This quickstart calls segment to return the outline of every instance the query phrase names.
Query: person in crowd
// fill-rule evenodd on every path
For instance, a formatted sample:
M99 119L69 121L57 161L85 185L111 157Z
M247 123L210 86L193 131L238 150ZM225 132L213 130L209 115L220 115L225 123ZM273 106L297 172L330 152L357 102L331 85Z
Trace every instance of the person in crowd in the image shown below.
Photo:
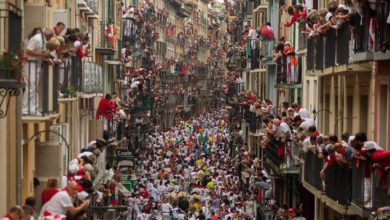
M22 219L25 220L30 220L34 219L34 209L30 206L26 205L22 207L23 211Z
M289 27L293 25L297 20L302 19L306 19L307 17L307 11L306 7L305 7L301 5L297 5L294 7L288 7L287 10L288 14L293 17L291 19L288 23L285 24L286 27Z
M3 220L24 220L23 217L23 208L19 206L13 206L6 215L2 218L0 219Z
M41 196L41 200L42 206L46 204L55 194L59 192L58 186L58 182L57 179L53 178L49 178L47 183L47 187L42 191Z
M79 205L81 206L75 207L73 203L73 198L76 196L79 189L79 185L74 181L70 181L65 189L57 193L42 207L41 211L41 215L45 216L58 215L65 215L68 213L73 216L77 215L78 214L88 207L89 203L89 200L85 200Z
M65 29L65 24L62 22L57 22L56 26L53 27L52 30L54 34L54 36L58 36L62 35L62 34Z

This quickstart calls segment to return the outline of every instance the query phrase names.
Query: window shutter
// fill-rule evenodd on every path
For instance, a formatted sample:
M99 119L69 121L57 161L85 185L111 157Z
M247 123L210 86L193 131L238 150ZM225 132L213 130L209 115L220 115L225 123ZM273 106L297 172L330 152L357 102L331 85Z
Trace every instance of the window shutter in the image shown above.
M31 4L25 3L24 6L24 34L24 40L28 36L35 27L45 27L47 26L46 21L46 6L43 4Z

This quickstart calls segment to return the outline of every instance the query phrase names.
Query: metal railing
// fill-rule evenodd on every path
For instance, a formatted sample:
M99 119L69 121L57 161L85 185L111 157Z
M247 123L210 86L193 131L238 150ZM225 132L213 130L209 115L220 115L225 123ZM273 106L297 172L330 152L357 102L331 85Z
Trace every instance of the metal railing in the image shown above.
M58 112L58 83L59 69L58 65L51 65L47 62L35 61L26 61L24 64L24 75L26 83L26 88L24 96L23 113L29 115L38 115L40 114L45 115Z
M135 42L137 34L136 32L137 32L138 27L133 17L129 17L125 18L122 18L122 40L125 41Z
M322 180L320 176L320 172L323 166L324 162L323 160L318 158L318 156L311 152L309 152L304 155L304 162L305 160L304 167L304 181L316 189L320 191L322 191Z
M325 192L328 197L342 205L348 205L350 201L351 195L351 186L352 188L351 179L351 169L345 166L335 165L329 167L328 168L325 172Z
M75 57L66 58L62 64L59 64L60 77L59 81L62 92L66 95L70 94L66 94L69 90L87 93L103 93L103 72L102 67L92 62L88 61L84 61L79 57L75 56Z
M387 18L389 14L390 8L390 3L384 0L376 1L376 16L369 15L368 5L363 11L363 17L356 16L354 19L355 29L355 43L354 47L355 53L374 51L379 51L384 52L390 48L390 26L387 22ZM375 28L374 36L375 34L374 44L370 43L370 24L372 19L375 19Z
M324 160L319 158L313 152L307 152L304 157L304 181L308 184L320 191L322 191L326 196L344 206L349 206L351 202L355 204L362 209L371 210L375 210L390 203L390 199L388 196L388 187L386 183L389 175L376 168L372 168L371 164L365 161L357 161L355 158L352 162L352 167L336 165L329 166L325 173L325 178L323 181L320 176L320 172L324 164Z
M291 84L300 83L301 78L303 78L298 74L302 74L298 70L298 59L296 55L282 55L282 56L278 58L276 62L277 64L277 84ZM292 61L294 59L296 60L296 64L293 64Z
M351 33L350 27L349 23L345 23L338 29L329 29L325 34L317 36L310 37L307 41L307 70L320 70L334 66L339 65L348 64L349 58L349 45Z
M378 208L389 204L388 191L385 185L385 181L388 176L385 173L384 176L379 177L378 175L380 171L371 167L366 161L360 161L354 160L352 168L352 202L358 206L363 209L370 209L375 210Z

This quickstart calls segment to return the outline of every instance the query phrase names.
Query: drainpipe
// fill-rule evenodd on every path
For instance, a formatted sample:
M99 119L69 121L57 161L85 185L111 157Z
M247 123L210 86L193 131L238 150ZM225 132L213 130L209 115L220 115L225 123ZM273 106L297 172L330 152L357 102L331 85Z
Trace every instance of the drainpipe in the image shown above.
M17 167L17 204L22 204L22 168L23 170L22 163L23 160L22 155L22 142L21 144L22 138L22 128L21 123L22 125L21 116L22 116L20 107L22 104L22 96L20 95L16 97L16 106L19 106L16 109L16 127L17 153L17 160L18 158Z

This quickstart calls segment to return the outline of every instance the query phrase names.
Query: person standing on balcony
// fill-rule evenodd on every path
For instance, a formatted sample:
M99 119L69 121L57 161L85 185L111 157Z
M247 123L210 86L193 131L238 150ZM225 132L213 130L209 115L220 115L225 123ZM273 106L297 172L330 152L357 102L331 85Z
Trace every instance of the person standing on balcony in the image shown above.
M22 115L31 114L35 115L38 114L38 85L42 62L42 61L50 58L50 54L46 47L46 42L50 40L54 35L53 31L49 28L45 28L42 33L38 33L29 39L26 49L26 53L28 61L24 64L23 69L25 80L27 84L27 87L23 97L23 102Z
M115 103L116 102L112 101L112 98L110 94L106 94L105 98L101 99L101 100L98 105L98 108L96 114L96 118L97 120L102 119L104 120L104 130L108 130L108 120L112 119L113 112L115 108Z
M65 24L62 22L57 22L56 26L52 27L52 30L54 34L54 36L61 36L63 32L65 29Z

